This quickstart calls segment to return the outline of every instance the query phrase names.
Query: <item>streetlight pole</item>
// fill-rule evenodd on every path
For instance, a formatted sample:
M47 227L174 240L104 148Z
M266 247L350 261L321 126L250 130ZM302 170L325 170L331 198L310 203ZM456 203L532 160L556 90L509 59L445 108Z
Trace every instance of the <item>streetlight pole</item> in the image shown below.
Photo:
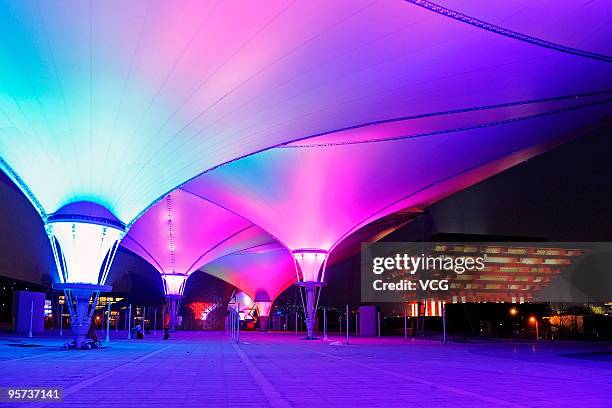
M442 306L442 313L443 333L443 344L446 344L447 340L446 323L446 305L443 301Z
M61 303L60 306L60 328L59 335L62 336L63 336L63 303Z
M531 316L529 320L530 322L531 323L535 325L535 332L536 336L535 340L537 341L539 338L539 330L538 321L536 317L535 316Z
M107 297L107 310L106 329L106 335L105 342L108 343L110 342L109 332L110 328L110 300L109 302Z
M156 334L157 320L157 307L155 307L154 310L154 319L153 332L154 336Z
M132 306L130 303L129 307L128 322L128 329L127 338L130 339L131 339L131 328L132 310Z
M404 340L407 341L407 308L405 308L404 319Z
M327 341L327 320L326 307L323 308L324 327L324 340Z
M32 328L33 330L33 317L34 301L32 301L31 304L30 322L28 337L33 337Z
M240 327L241 323L240 318L240 303L238 303L238 307L237 312L238 312L237 319L237 332L236 343L239 343L240 341Z
M346 341L348 345L349 343L349 306L347 303L346 308Z

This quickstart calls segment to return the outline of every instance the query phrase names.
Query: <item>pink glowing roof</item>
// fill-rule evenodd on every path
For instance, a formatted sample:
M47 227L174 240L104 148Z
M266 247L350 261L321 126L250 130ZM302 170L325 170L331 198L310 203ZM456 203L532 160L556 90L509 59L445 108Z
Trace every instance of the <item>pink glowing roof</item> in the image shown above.
M189 274L204 264L230 253L272 242L272 238L259 228L242 218L197 196L177 189L150 208L131 228L121 244L125 247L139 255L150 263L161 273Z
M265 295L269 296L269 300L273 301L279 294L296 280L296 273L293 259L287 250L281 246L273 244L235 253L218 259L211 263L205 265L201 270L219 278L239 288L255 300L264 300Z
M201 172L237 158L282 143L374 121L560 95L569 95L611 88L612 33L606 1L579 2L575 1L538 2L443 1L457 13L426 1L329 0L325 2L272 0L267 2L197 1L168 2L132 1L48 1L22 0L3 3L0 19L0 166L23 190L44 217L77 200L101 204L128 225L153 201Z
M185 189L201 195L247 218L267 231L291 250L305 248L332 249L348 235L369 222L401 209L412 208L417 211L444 197L542 152L571 137L577 136L610 115L609 94L532 104L443 115L439 122L432 119L406 119L398 122L377 124L304 141L256 154L213 170L186 185Z

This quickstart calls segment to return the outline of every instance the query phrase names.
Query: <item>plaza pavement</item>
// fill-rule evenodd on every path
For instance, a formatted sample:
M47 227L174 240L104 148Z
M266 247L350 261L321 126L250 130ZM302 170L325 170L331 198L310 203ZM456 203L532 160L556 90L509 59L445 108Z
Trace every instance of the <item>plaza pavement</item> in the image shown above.
M459 343L443 344L392 338L369 339L352 337L348 346L341 337L306 342L294 333L272 333L242 332L239 344L233 344L223 332L181 332L173 334L169 341L162 341L161 331L142 340L127 340L125 332L111 332L111 342L106 349L87 351L75 350L67 351L60 348L68 333L62 338L55 333L29 338L0 332L0 387L64 387L64 403L0 403L0 406L17 407L189 407L455 407L612 407L612 353L608 345L504 343Z

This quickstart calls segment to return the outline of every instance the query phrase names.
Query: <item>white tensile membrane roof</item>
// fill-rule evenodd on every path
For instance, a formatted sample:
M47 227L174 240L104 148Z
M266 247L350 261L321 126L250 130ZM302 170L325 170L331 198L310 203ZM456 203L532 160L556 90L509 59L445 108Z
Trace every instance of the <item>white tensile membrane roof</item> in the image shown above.
M122 242L121 245L140 256L156 268L164 279L166 295L182 295L185 282L189 275L203 265L223 256L245 249L275 242L266 232L242 218L220 207L192 194L178 189L169 194L149 209L132 227Z
M259 225L292 250L302 280L319 280L330 250L359 226L404 207L420 207L526 159L602 120L610 108L612 27L607 23L606 2L558 2L549 9L520 2L496 7L481 0L467 7L449 2L456 10L422 0L373 2L369 0L314 2L273 1L262 7L256 3L186 1L179 7L172 3L140 0L95 2L26 0L4 4L0 17L0 166L28 197L45 222L62 284L55 287L78 299L73 323L78 347L90 325L89 294L102 290L114 252L127 229L152 205L181 184L196 178L189 191L211 200ZM424 122L411 130L412 121L428 118L461 118L464 112L470 117L465 123ZM175 273L166 282L166 291L182 290ZM471 112L500 113L497 123ZM308 311L314 309L313 287L307 289ZM97 268L84 258L91 255L102 264ZM535 108L533 113L520 112L519 104ZM556 22L534 27L535 20ZM319 146L306 140L319 135ZM286 146L247 157L278 145ZM309 338L313 330L308 316Z
M229 306L238 308L242 311L252 312L253 307L257 309L260 329L267 330L267 320L272 308L273 302L281 292L296 282L296 274L294 261L290 253L280 243L272 243L243 250L220 258L203 266L201 270L219 278L237 287L251 300L250 304L236 298L235 304Z
M256 303L272 303L281 292L295 282L296 276L294 262L289 252L279 244L269 244L237 252L220 258L203 266L200 270L219 278L235 286L245 292Z
M44 218L73 202L90 201L106 207L121 223L130 224L156 199L203 171L251 153L289 141L370 122L458 109L603 90L610 87L610 26L605 24L605 2L594 2L577 10L576 2L557 2L552 10L512 3L494 7L485 1L451 4L501 25L508 21L511 31L492 27L484 20L479 23L422 1L329 1L324 8L315 3L275 1L267 4L187 1L180 7L165 2L117 1L86 3L77 1L41 2L27 0L5 4L0 18L0 165L26 193ZM564 23L534 26L532 21L543 21L543 12L548 20Z
M431 204L445 197L545 151L569 139L590 131L610 119L610 100L608 92L536 101L421 117L415 117L373 124L296 142L262 152L219 167L196 178L182 188L241 215L267 231L289 249L295 261L297 280L305 289L304 305L306 318L307 338L313 338L317 288L325 281L326 265L330 252L351 234L371 222L400 210L418 213Z
M409 119L353 129L287 145L253 155L223 166L200 176L183 187L184 191L190 191L241 215L267 231L291 251L308 250L330 251L351 233L370 222L402 209L411 209L417 213L440 199L593 129L610 118L610 95L603 94L516 106L445 115L436 120L429 118Z

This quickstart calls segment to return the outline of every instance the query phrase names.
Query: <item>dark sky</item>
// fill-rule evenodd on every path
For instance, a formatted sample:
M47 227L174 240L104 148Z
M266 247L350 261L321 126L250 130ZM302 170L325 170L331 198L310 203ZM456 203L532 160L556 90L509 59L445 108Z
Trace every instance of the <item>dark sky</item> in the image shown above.
M545 238L550 241L612 241L612 126L570 142L443 200L429 209L437 232L528 236ZM44 273L55 274L50 248L39 216L28 201L5 175L0 175L0 182L0 256L0 275L38 282ZM117 280L127 269L159 279L154 269L144 261L124 250L117 257L112 273ZM422 221L416 221L398 234L400 238L418 238L422 228ZM334 286L334 277L331 273L330 288Z
M577 139L514 167L498 175L450 197L431 207L430 211L438 231L483 234L539 236L551 241L612 241L612 125L594 134Z

